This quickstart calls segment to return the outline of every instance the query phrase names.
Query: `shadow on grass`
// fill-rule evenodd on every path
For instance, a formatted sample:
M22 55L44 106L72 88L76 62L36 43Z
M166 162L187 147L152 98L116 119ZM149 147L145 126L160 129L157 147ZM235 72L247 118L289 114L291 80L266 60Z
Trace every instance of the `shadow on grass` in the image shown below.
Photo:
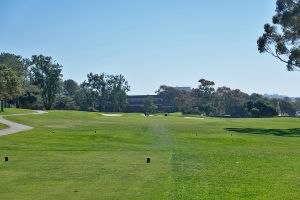
M300 128L288 129L268 129L250 128L225 128L226 131L232 131L240 133L249 134L258 134L273 135L277 136L294 137L300 137Z

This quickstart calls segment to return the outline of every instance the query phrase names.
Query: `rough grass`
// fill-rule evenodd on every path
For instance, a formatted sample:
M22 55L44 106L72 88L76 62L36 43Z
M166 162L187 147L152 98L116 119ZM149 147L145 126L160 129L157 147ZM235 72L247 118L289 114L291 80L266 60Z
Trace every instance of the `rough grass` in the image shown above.
M293 118L255 119L221 119L207 118L203 120L186 119L179 115L164 117L160 116L144 117L139 114L125 114L121 117L105 117L98 113L94 113L71 111L53 111L48 114L16 117L6 117L11 120L36 127L31 131L0 137L0 199L297 199L300 195L300 157L300 134L299 125L300 119ZM3 156L9 156L9 162L3 162ZM147 157L151 158L150 165L145 162Z
M8 126L4 124L1 124L0 122L0 130L7 128L8 128Z

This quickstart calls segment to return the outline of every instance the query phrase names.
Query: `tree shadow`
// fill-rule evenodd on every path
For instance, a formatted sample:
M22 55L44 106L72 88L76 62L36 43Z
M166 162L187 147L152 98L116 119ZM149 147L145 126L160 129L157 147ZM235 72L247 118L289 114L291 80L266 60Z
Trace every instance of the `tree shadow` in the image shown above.
M247 134L258 134L273 135L277 136L292 137L300 137L300 128L286 129L269 129L251 128L225 128L226 131L230 131Z

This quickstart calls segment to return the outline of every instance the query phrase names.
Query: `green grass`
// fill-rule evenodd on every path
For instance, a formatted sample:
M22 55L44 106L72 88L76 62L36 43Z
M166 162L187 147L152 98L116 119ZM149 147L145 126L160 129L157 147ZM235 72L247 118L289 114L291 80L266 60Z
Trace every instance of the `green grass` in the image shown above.
M2 112L0 110L0 115L4 115L17 114L31 113L32 111L33 110L24 109L8 108L4 109L4 112Z
M186 119L179 115L166 117L160 116L144 117L139 114L125 114L121 117L105 117L98 113L93 113L73 111L53 111L45 115L19 116L6 118L14 121L36 127L31 131L0 137L0 199L179 199L297 199L300 195L299 187L300 183L300 131L299 127L300 119L292 118L252 119L223 119L207 118L202 120L194 119ZM9 162L3 162L4 155L9 157ZM151 158L150 165L145 162L147 157Z
M4 124L1 124L0 122L0 130L7 128L8 128L8 126Z

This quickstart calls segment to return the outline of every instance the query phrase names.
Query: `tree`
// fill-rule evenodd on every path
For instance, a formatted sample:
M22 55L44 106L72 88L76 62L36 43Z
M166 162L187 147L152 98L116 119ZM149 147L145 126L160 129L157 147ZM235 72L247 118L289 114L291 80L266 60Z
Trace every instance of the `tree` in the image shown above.
M72 97L66 96L59 96L61 97L57 97L54 105L54 108L58 110L76 110L77 108L76 104L75 106L75 102Z
M278 115L278 113L275 108L270 105L269 104L267 101L260 100L256 102L250 101L247 104L248 111L251 113L252 117L273 117Z
M295 98L294 101L294 103L296 111L299 111L300 109L300 98Z
M176 97L176 101L175 104L179 112L186 113L190 112L190 108L192 107L194 99L193 99L191 91L178 90L177 93Z
M162 108L164 112L174 112L179 111L177 99L179 91L179 90L175 88L170 86L162 85L156 92L158 95L162 100Z
M300 68L300 48L299 44L300 40L300 0L277 0L276 7L276 13L273 17L273 25L265 24L264 29L264 33L257 41L259 53L264 53L266 52L283 62L286 63L287 69L291 71Z
M106 78L108 78L107 83L108 87L109 101L111 108L111 110L115 112L119 112L126 108L128 104L127 99L127 92L130 91L130 87L125 79L123 75L110 75Z
M1 111L4 111L4 100L8 100L13 98L18 95L19 95L20 91L20 80L19 78L13 70L5 65L1 64L0 65L0 95L1 107Z
M63 83L63 94L66 96L74 96L79 89L79 87L77 83L78 82L73 81L75 80L69 79L67 81L66 79Z
M127 92L129 91L130 87L125 79L123 75L106 75L105 73L99 74L95 74L91 73L87 75L88 80L83 82L81 86L80 92L76 96L76 102L80 102L85 104L85 101L91 102L89 107L80 105L82 108L89 108L89 110L100 111L122 111L127 105Z
M23 59L21 56L12 54L10 53L1 53L0 56L0 64L4 64L8 67L15 71L16 75L22 79L26 78L28 76L28 72L29 60L27 59Z
M263 95L258 94L256 93L252 93L249 97L250 101L251 101L255 102L259 100L263 100L264 99Z
M196 101L194 107L197 107L199 111L200 112L204 112L207 116L211 114L213 111L214 110L213 99L215 89L214 88L215 83L212 81L211 81L204 79L200 79L199 82L200 84L197 89L192 90L193 96L195 97Z
M62 68L63 67L54 61L53 61L51 57L40 55L33 55L31 61L31 75L30 73L32 83L40 88L44 106L46 110L50 110L52 107L55 101L56 95L60 92L61 88L61 81L62 73L61 75Z
M144 111L147 113L156 113L157 109L157 107L154 103L153 98L150 96L149 96L145 98L144 105Z
M90 107L94 110L96 110L101 111L99 110L105 111L108 103L108 94L109 96L108 90L107 81L106 79L107 75L103 73L101 74L97 74L89 73L87 76L88 79L81 84L82 90L83 88L86 95L86 96L91 103Z
M211 95L214 91L214 88L213 88L215 84L213 81L211 81L204 79L200 79L199 82L200 84L198 90L199 88L199 92L200 96L211 97Z
M74 97L74 99L76 103L77 107L78 105L80 110L91 111L97 111L95 107L96 101L97 100L96 97L92 91L87 88L82 84L81 83L80 88L76 93Z
M296 109L296 104L292 102L292 100L290 98L286 97L286 98L279 100L278 99L279 105L279 107L282 115L285 116L294 116L297 110Z
M224 115L229 115L233 117L246 117L248 113L245 104L247 100L248 96L246 93L244 93L237 89L233 90L227 87L219 87L215 93L215 101L217 102L215 105L216 109L217 109L219 114Z
M22 87L22 94L18 97L17 102L17 107L22 108L29 108L40 109L41 106L36 104L38 100L38 97L40 97L40 90L37 86L33 85L28 81L24 81Z
M25 59L18 55L13 54L9 53L1 53L0 56L0 64L5 64L5 65L13 70L20 80L21 88L21 90L18 96L19 97L14 97L12 103L15 103L18 108L20 107L20 99L25 99L21 96L26 96L28 93L28 87L30 84L28 78L28 68L30 63L28 59Z

